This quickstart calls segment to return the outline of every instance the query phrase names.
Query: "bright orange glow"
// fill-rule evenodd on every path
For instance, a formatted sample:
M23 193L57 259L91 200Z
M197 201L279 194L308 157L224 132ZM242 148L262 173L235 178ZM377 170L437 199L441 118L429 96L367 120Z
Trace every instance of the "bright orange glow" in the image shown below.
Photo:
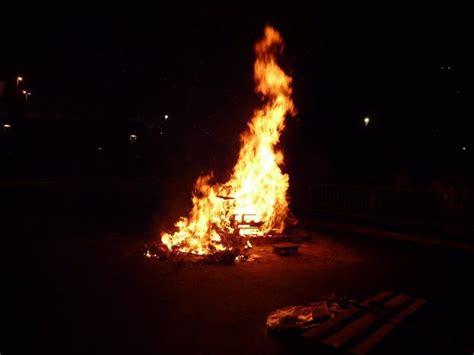
M264 100L248 123L248 129L241 134L241 145L238 160L228 181L222 184L211 182L213 173L197 178L192 199L193 205L189 217L181 217L175 225L177 231L173 233L162 233L162 242L171 250L203 255L232 248L231 241L241 236L261 236L273 232L282 232L288 212L287 192L289 185L289 176L280 170L284 160L282 151L276 148L285 125L285 116L295 112L292 100L291 77L286 74L276 62L276 55L283 51L283 40L279 32L267 25L262 39L255 44L256 59L254 66L254 77L256 84L256 91Z

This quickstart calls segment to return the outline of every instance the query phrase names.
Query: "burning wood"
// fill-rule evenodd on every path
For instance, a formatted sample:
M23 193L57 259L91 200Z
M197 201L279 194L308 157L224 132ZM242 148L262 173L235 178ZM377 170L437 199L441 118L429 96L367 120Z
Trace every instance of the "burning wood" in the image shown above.
M212 183L213 173L197 178L192 199L193 205L189 217L183 217L175 224L177 231L173 233L162 233L162 242L172 251L203 255L236 250L242 237L261 236L283 232L288 214L287 192L289 185L289 176L280 170L283 163L283 154L276 146L285 127L285 117L295 112L292 98L291 78L277 64L276 55L281 53L283 48L283 40L278 31L267 25L262 39L255 44L256 60L254 66L254 76L256 84L256 91L263 99L262 105L255 112L248 124L248 128L241 136L241 146L238 160L228 181L224 184Z

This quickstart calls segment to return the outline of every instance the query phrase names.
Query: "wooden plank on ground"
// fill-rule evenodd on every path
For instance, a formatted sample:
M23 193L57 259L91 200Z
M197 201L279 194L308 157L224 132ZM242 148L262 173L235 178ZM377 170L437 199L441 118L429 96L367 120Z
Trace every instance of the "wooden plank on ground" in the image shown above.
M339 314L334 318L312 328L301 335L304 337L313 339L318 337L319 335L336 326L345 320L355 315L360 309L356 307L350 306L348 310ZM361 305L364 307L368 307L371 302L379 302L383 300L392 295L392 292L385 291L371 298L364 301Z
M386 323L379 328L366 339L354 348L352 351L357 354L365 354L369 351L395 328L399 322L403 321L405 318L413 313L426 303L426 300L418 299L413 303L403 310L390 322Z

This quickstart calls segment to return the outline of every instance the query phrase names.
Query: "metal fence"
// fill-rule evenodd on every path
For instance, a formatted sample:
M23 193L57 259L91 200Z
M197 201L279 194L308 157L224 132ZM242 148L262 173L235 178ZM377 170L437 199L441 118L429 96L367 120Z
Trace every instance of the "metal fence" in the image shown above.
M389 187L370 188L366 186L325 184L293 184L291 192L292 201L292 209L300 215L310 218L334 219L365 223L385 223L393 225L416 226L434 229L444 228L446 225L464 227L472 230L474 217L473 200L472 195L451 192L439 193L430 190L408 189L397 189Z
M94 229L94 225L115 226L118 231L131 225L144 225L155 215L159 215L162 221L175 220L190 207L191 182L157 179L143 179L135 181L97 181L93 182L57 181L29 183L8 183L0 184L0 210L3 222L18 220L20 226L30 226L32 230L36 230L33 220L51 227L76 225L75 229L79 231ZM290 187L291 209L298 217L318 220L381 226L391 229L403 228L410 231L442 231L454 227L473 236L474 226L474 199L472 194L448 193L438 193L428 190L406 189L406 190L387 187L376 188L354 185L318 184L291 182Z

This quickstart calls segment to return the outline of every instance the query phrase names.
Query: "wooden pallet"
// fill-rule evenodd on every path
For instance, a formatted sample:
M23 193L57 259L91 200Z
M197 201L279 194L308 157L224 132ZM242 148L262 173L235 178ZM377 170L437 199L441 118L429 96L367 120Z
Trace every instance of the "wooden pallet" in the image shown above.
M385 291L355 306L350 306L348 310L339 314L334 318L314 327L302 334L304 338L322 343L332 347L345 349L356 354L365 354L373 348L408 316L413 313L426 303L426 300L410 297L406 295L393 293L394 292Z

